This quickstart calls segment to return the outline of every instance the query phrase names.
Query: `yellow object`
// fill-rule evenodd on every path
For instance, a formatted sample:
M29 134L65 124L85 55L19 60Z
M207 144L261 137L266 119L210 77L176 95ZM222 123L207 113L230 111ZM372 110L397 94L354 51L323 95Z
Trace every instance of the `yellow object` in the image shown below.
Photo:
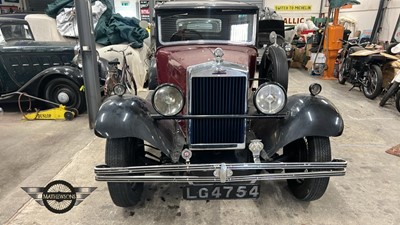
M65 106L63 105L59 105L59 107L51 109L38 111L24 115L24 119L29 120L71 120L75 117L77 116L77 111L73 110L67 110Z
M275 5L275 11L311 11L312 9L312 5L295 4L293 5Z

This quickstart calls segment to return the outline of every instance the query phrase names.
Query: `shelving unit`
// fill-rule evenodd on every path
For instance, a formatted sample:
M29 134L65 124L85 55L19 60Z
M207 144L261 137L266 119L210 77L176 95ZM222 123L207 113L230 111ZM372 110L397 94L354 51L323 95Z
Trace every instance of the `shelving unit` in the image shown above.
M151 7L150 1L148 0L142 0L144 1L140 1L140 12L141 20L144 20L150 22L150 18L152 13L151 13L153 9ZM161 4L167 1L161 1L155 0L154 2L155 4L153 5Z

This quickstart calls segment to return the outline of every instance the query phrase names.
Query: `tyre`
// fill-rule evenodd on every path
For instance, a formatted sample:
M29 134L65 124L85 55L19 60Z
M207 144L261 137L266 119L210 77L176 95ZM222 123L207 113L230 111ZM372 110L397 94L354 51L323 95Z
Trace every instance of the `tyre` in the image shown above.
M158 85L157 75L157 71L156 62L155 58L152 58L150 64L149 74L148 81L148 86L149 90L155 90Z
M375 65L371 65L371 67L369 71L368 70L367 81L364 85L363 83L363 92L365 96L366 97L370 99L375 99L382 92L383 78L382 72L379 66Z
M390 98L396 94L400 88L399 86L400 84L398 82L394 81L390 86L388 90L384 95L381 100L379 104L382 108L388 100Z
M143 165L144 149L143 140L135 138L118 138L116 139L107 139L106 144L106 150L105 161L108 166L113 167L117 167L138 166ZM140 201L143 190L143 183L124 183L108 182L108 189L112 200L114 204L120 207L133 207Z
M351 59L349 58L345 58L345 59L340 67L340 63L339 65L339 71L337 79L338 79L338 83L344 85L346 82L346 78L348 73L350 73Z
M56 78L51 80L45 85L44 94L44 99L66 106L68 108L73 108L77 109L81 113L86 111L86 105L85 96L84 92L81 92L78 85L70 79L66 78ZM56 106L54 104L46 103L46 107L53 108Z
M295 141L284 147L284 154L288 156L288 162L327 162L331 161L331 153L330 142L328 137L307 137ZM296 198L303 201L311 201L316 200L322 197L326 190L329 182L329 177L325 178L320 178L298 179L287 179L288 186L291 191Z
M396 107L399 112L400 112L400 92L397 92L395 99Z
M71 112L68 111L64 113L64 116L65 120L71 121L72 119L73 121L74 116L75 115Z
M264 51L259 68L259 78L263 78L267 80L260 80L259 85L268 81L276 82L283 86L287 92L288 88L288 66L286 54L282 48L273 46L270 46Z

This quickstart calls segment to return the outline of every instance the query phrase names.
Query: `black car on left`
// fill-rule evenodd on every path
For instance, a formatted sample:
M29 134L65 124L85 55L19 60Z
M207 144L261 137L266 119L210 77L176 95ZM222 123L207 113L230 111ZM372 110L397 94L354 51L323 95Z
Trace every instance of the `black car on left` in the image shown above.
M24 92L56 103L65 105L68 108L74 108L81 112L86 110L86 105L83 84L83 76L80 67L73 59L76 54L75 50L75 43L61 42L40 42L35 40L27 21L21 19L9 18L0 18L0 97L0 103L16 101L16 97L4 97L4 95L14 92ZM100 66L103 70L107 67L107 63L101 61ZM101 76L104 77L105 73L104 71ZM50 103L48 106L53 107Z

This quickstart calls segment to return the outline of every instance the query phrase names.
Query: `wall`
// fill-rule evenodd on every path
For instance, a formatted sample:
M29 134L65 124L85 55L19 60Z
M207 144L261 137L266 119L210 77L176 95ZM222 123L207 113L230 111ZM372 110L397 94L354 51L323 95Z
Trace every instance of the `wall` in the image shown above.
M382 40L390 40L392 37L396 24L400 14L400 0L391 0L391 1L388 6L388 9L383 19L382 26L382 30L381 34L379 38Z
M277 11L277 13L281 15L284 19L287 25L288 24L297 24L303 22L305 22L305 19L310 18L312 17L310 16L319 17L320 5L321 0L270 0L265 0L264 6L274 9L276 5L309 5L311 6L311 10L296 11Z
M349 18L356 21L356 30L372 30L377 15L377 11L379 6L379 0L358 0L362 4L358 5L353 5L351 9L341 9L340 14L340 18ZM266 6L273 8L276 5L292 5L296 4L307 5L312 5L312 10L308 11L278 11L283 17L288 19L309 18L312 16L316 16L317 18L320 8L321 0L265 0ZM386 13L384 16L382 24L382 31L378 39L383 41L390 40L392 36L400 11L400 0L390 0L388 6ZM326 14L329 8L324 6L322 11Z

